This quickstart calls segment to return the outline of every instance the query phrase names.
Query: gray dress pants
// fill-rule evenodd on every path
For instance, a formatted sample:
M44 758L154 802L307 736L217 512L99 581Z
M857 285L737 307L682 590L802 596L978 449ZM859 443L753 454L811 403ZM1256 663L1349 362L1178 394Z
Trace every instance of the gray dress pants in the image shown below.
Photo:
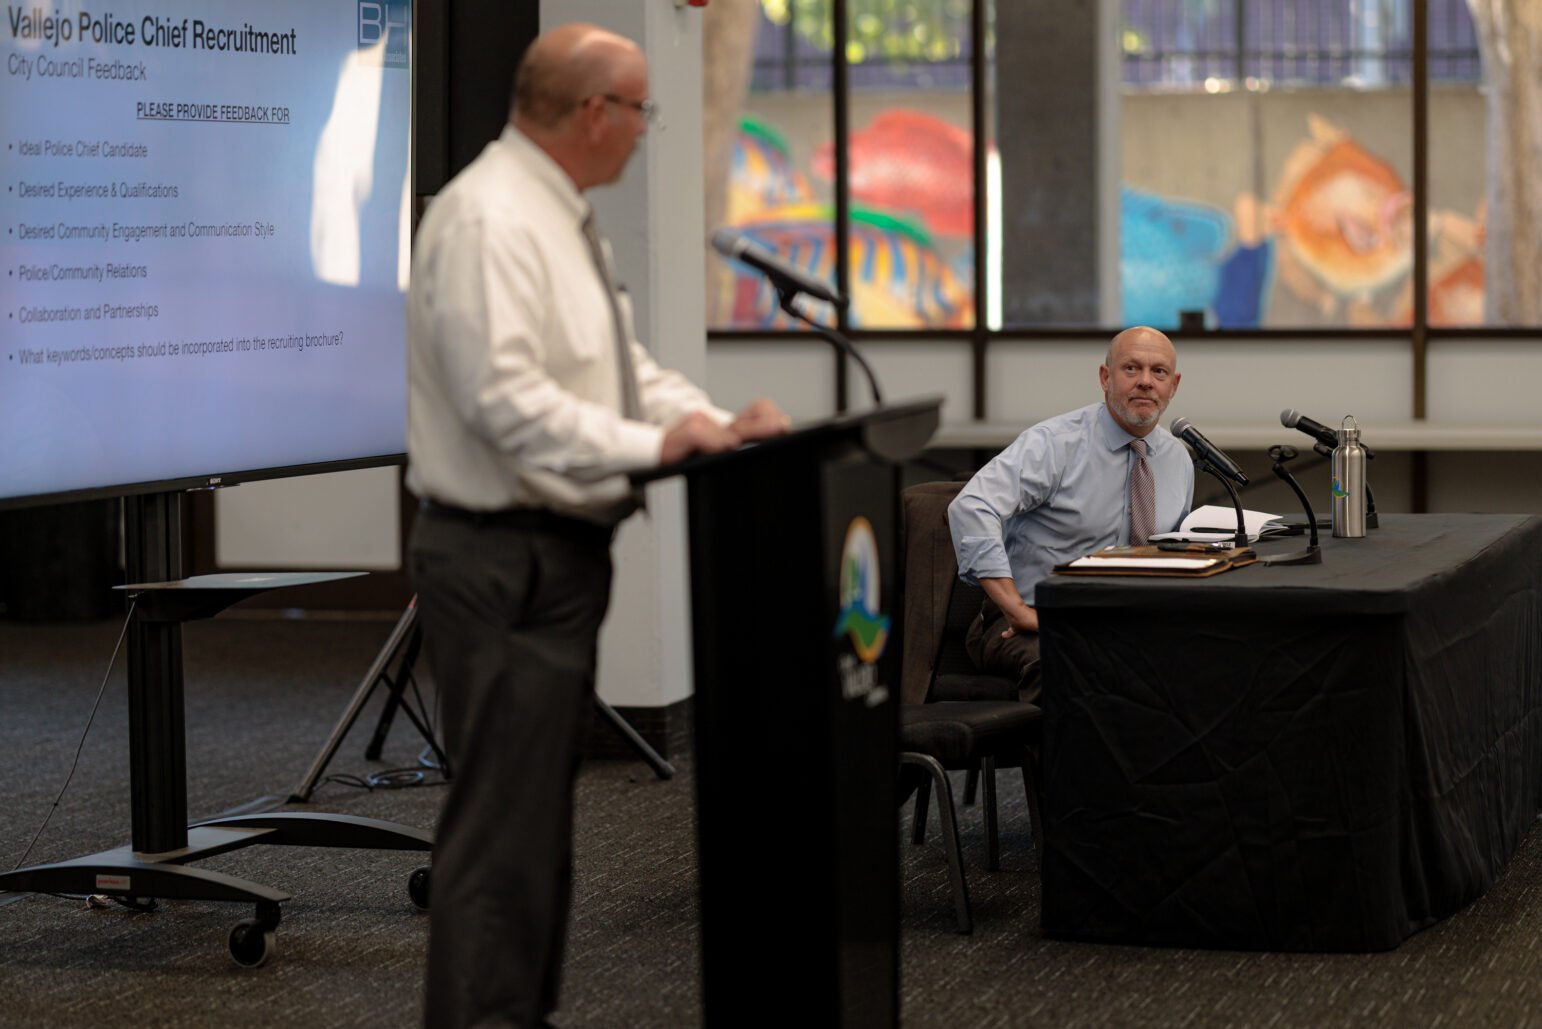
M610 530L533 512L524 520L426 508L416 521L409 550L409 566L429 660L441 699L444 738L453 776L436 835L432 869L429 948L424 1024L433 1027L540 1026L557 1006L571 891L573 792L579 748L592 706L599 627L607 608L611 579Z
M983 672L1017 680L1020 702L1037 703L1042 689L1040 677L1040 642L1038 633L1015 633L1011 638L1001 639L1001 633L1011 625L994 602L987 598L982 602L982 610L966 632L965 649L978 668Z

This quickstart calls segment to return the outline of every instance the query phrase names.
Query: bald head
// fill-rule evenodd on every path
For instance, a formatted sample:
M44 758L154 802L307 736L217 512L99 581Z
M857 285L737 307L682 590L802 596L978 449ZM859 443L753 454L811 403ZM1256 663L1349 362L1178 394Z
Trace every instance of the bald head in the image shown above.
M511 120L526 130L549 131L559 128L587 97L616 93L619 81L629 73L646 75L646 62L639 48L632 41L591 24L575 23L561 26L540 36L528 47L516 73Z
M1139 344L1148 344L1163 348L1171 355L1171 364L1176 367L1176 350L1169 337L1160 331L1147 326L1134 326L1121 331L1111 340L1105 357L1105 366L1114 367L1125 348Z
M653 108L649 90L647 61L634 42L592 25L577 23L561 26L537 38L528 48L516 75L511 124L562 167L580 191L617 181L645 131Z

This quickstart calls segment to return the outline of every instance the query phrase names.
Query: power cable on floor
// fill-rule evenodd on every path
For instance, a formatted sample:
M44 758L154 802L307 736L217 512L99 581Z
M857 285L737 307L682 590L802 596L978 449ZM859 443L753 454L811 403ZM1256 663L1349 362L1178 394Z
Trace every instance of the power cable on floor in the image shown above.
M44 831L53 814L57 809L75 773L88 734L99 706L137 605L137 599L131 599L128 611L91 710L82 733L70 768L64 783L36 833L12 870L20 869Z

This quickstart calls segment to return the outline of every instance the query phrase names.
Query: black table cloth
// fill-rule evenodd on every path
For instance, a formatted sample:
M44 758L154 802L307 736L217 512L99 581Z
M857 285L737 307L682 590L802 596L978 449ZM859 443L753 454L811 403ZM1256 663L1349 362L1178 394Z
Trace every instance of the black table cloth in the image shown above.
M1054 935L1137 943L1322 951L1386 950L1480 895L1498 876L1539 810L1542 738L1542 519L1510 515L1385 515L1365 540L1323 539L1323 565L1244 568L1208 579L1054 576L1038 588L1044 667L1044 801L1043 928ZM1261 545L1259 553L1300 548L1296 541Z

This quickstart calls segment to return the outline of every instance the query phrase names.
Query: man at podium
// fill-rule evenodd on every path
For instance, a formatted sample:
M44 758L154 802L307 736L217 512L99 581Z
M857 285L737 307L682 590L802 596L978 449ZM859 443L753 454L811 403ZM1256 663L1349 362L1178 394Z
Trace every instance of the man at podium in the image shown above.
M1040 691L1038 616L1033 606L1035 587L1057 565L1111 545L1145 544L1151 534L1174 530L1191 509L1194 471L1187 449L1158 423L1179 385L1175 348L1166 334L1140 325L1115 335L1098 372L1104 401L1048 419L1028 429L972 478L949 507L949 519L960 577L980 585L987 597L965 640L970 656L982 670L1018 680L1021 699L1035 702Z
M568 24L536 39L519 65L509 125L431 204L416 239L409 302L408 485L423 503L409 547L409 565L430 660L443 702L445 741L454 777L436 835L425 1018L435 1026L544 1024L556 1006L570 892L573 776L594 685L598 631L608 604L613 528L641 503L625 474L787 431L788 420L772 402L757 400L736 417L718 408L686 378L658 367L632 334L631 317L585 190L616 181L655 114L644 56L631 41L591 26Z

